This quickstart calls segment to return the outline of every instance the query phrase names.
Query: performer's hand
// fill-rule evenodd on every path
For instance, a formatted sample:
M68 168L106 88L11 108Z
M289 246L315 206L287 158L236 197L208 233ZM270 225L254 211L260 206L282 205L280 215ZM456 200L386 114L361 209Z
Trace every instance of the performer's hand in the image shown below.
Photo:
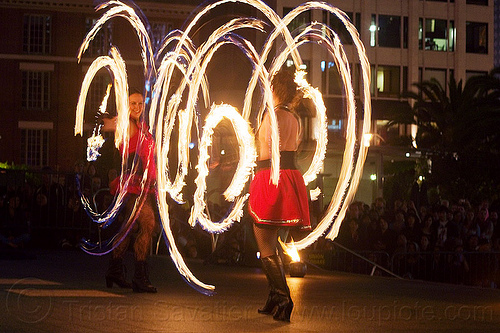
M103 124L102 130L105 131L114 131L116 130L117 116L116 116L112 118L103 118L104 126Z

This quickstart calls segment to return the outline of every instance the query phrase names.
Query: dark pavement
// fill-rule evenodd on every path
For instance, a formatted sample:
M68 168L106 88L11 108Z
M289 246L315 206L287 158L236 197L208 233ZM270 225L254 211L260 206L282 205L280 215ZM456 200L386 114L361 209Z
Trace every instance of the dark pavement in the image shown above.
M108 257L94 257L77 250L44 251L36 253L36 259L0 260L0 332L87 332L91 333L102 332L287 332L500 332L500 291L488 289L377 277L373 277L326 271L309 266L306 278L288 278L295 306L290 323L276 322L271 317L258 314L256 309L262 306L267 296L267 282L259 269L241 266L205 265L198 261L189 261L188 265L200 280L216 286L217 295L210 297L198 293L184 282L167 256L150 257L152 282L160 291L156 294L139 294L116 288L106 289L104 278ZM132 273L132 257L126 259L130 277Z

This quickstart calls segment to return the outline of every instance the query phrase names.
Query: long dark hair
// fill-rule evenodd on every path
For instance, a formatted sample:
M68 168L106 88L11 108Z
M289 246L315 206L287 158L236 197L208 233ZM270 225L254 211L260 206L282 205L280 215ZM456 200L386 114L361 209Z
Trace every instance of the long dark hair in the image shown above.
M133 95L134 94L139 94L143 96L144 98L144 94L143 90L142 90L137 87L131 87L129 90L129 96Z
M303 93L299 90L297 85L294 80L294 76L292 71L286 69L282 69L274 75L271 82L274 95L275 95L280 102L280 104L286 105L292 112L296 114L297 112L296 110L299 104L303 97Z

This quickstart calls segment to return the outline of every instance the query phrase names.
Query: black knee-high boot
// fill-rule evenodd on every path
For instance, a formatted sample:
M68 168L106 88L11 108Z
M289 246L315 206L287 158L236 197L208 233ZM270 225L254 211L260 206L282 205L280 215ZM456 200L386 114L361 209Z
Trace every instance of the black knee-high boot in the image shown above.
M271 290L265 306L259 312L268 314L272 314L276 307L276 311L273 317L275 320L290 321L290 317L293 307L293 303L290 296L290 292L286 280L283 264L279 255L275 254L261 259L264 271L269 282L270 288Z
M265 274L269 284L269 289L270 289L269 293L268 298L264 306L260 309L258 309L258 313L269 315L273 315L276 309L279 302L279 298L277 294L273 284L271 283L272 279L269 275L267 267L268 265L263 262L269 260L264 258L263 258L261 259L262 263L262 268Z
M109 262L109 266L106 275L106 284L108 288L112 287L113 283L117 284L121 288L132 288L132 284L126 280L125 273L125 266L123 262L122 258L112 258Z
M135 261L135 270L134 277L132 281L133 292L141 292L156 293L157 289L152 285L149 279L149 271L148 266L146 261Z

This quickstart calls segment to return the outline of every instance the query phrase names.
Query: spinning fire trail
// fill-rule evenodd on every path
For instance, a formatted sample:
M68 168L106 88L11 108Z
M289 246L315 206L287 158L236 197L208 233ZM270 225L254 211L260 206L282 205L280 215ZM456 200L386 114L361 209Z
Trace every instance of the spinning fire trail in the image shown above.
M223 0L211 3L199 9L183 31L175 30L165 36L159 48L154 53L146 19L138 7L118 1L105 2L95 9L105 11L84 39L78 54L79 61L95 36L108 20L118 17L125 19L135 29L141 49L146 94L150 101L145 110L145 120L155 138L157 167L156 196L163 230L171 257L179 272L190 285L208 295L214 294L214 286L201 282L190 272L176 246L170 225L167 195L179 203L183 203L182 191L189 171L189 144L194 136L198 141L199 150L196 185L189 223L193 226L197 223L209 233L222 233L241 219L248 194L242 193L254 167L257 156L254 141L253 130L250 126L254 91L259 88L262 101L260 109L253 112L257 129L263 112L269 111L272 128L272 153L271 180L276 185L279 180L279 138L270 85L271 78L291 56L296 67L296 81L306 97L312 101L316 109L314 121L316 148L311 164L303 176L306 184L314 180L322 167L327 145L327 118L321 92L306 81L304 72L299 70L302 63L298 48L305 43L316 43L325 49L334 60L343 83L346 103L346 141L340 176L327 211L317 226L307 237L295 243L297 250L305 249L329 230L326 238L335 239L347 209L357 190L368 148L363 139L370 136L371 109L369 85L370 79L370 68L363 45L355 28L346 15L336 7L322 2L307 2L295 8L282 19L262 0ZM85 101L91 84L99 69L107 69L112 80L118 117L115 138L116 147L123 145L121 174L119 191L108 209L102 213L96 212L82 193L82 202L94 222L106 227L114 221L123 202L131 176L124 176L126 168L137 171L138 161L134 160L131 166L126 166L129 118L128 95L129 90L125 63L116 47L112 45L108 56L97 57L90 66L84 78L76 111L75 135L82 135ZM224 193L225 200L234 203L221 221L211 221L206 212L205 197L209 155L214 128L224 119L229 120L235 131L239 148L239 160L230 184ZM228 104L210 106L210 96L205 72L213 56L222 46L228 44L237 46L253 68L248 84L241 113ZM312 10L319 10L333 14L343 22L353 41L360 66L363 85L361 100L362 110L356 110L350 68L344 48L335 32L323 23L312 22L295 35L286 28L299 14ZM197 47L191 39L195 28L211 9L227 3L234 3L255 8L265 17L266 22L255 18L239 18L230 20L213 31L203 44ZM152 182L146 170L142 176L143 191L136 200L133 213L114 237L99 243L84 242L83 249L88 253L102 255L111 252L129 232L146 197L145 190ZM248 28L268 35L261 51L236 32ZM173 180L169 165L171 138L175 125L178 126L177 171ZM198 128L198 112L199 102L210 108L202 129ZM279 51L266 68L272 48L280 45ZM181 83L172 81L174 71L182 73ZM361 131L357 130L356 123L363 118ZM95 157L99 147L91 147ZM317 198L319 189L314 192ZM192 127L196 132L192 136Z

